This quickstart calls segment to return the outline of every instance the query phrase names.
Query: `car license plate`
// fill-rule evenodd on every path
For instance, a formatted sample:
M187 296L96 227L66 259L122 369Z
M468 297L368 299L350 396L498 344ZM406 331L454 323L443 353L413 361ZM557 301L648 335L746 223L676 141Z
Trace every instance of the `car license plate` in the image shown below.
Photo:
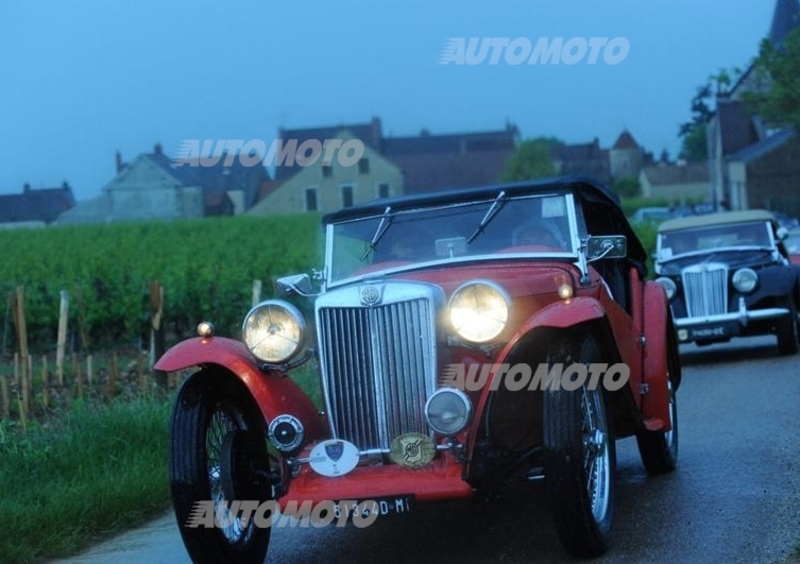
M402 515L410 513L413 509L414 499L413 495L407 494L387 497L381 497L364 500L344 500L334 503L334 514L337 519L346 511L349 520L356 516L363 517L367 517L375 513L380 517L395 515Z
M725 337L733 335L735 332L734 328L729 324L720 324L694 328L690 329L690 338L693 340L712 339Z

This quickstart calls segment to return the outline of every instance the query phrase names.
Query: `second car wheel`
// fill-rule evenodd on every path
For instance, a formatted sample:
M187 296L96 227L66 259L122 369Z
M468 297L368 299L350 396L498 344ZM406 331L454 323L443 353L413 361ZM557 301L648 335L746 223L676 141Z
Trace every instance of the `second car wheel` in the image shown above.
M776 330L779 352L783 355L790 355L795 354L798 350L798 324L796 307L792 297L787 297L782 307L789 309L789 315L784 318L779 320L776 324Z

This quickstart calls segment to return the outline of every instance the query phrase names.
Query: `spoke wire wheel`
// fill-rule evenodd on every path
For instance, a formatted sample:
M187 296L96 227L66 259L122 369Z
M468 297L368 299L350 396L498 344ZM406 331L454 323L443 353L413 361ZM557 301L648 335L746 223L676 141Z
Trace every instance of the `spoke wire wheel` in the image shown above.
M600 522L604 520L610 504L612 473L609 439L600 390L588 391L585 386L580 389L583 397L581 407L583 426L584 446L583 450L584 478L593 516L596 521Z
M565 549L572 555L583 557L600 556L610 545L615 509L615 444L608 423L604 394L601 388L589 390L585 384L576 390L553 389L549 388L543 392L543 441L545 484L559 537ZM556 362L567 366L575 362L589 364L600 360L599 347L591 335L570 333L555 341L549 348L547 362L551 368Z
M242 431L248 431L242 415L233 408L218 403L211 415L206 436L206 446L208 477L208 484L216 515L220 516L221 526L220 530L230 544L247 543L253 535L255 526L253 520L243 524L241 510L232 515L229 510L231 501L243 499L237 495L237 486L232 472L237 466L235 459L238 454L233 443Z
M271 534L271 527L258 527L251 513L249 522L245 522L241 511L230 512L230 502L250 500L260 503L274 499L270 458L266 444L266 431L262 414L246 387L233 376L205 369L186 380L177 397L173 413L170 441L170 486L174 510L182 538L192 561L198 563L236 562L241 563L262 563L266 555ZM214 511L213 527L205 516L212 507ZM211 508L204 512L201 508L210 501Z

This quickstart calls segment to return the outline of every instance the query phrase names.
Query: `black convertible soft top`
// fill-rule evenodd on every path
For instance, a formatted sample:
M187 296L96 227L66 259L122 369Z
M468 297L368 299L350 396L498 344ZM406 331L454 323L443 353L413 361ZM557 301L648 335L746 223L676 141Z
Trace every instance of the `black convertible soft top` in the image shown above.
M379 199L339 210L325 215L322 219L323 225L382 214L389 205L393 211L414 209L467 201L471 200L492 199L501 191L505 191L508 196L513 196L560 191L569 191L575 194L579 204L584 210L584 215L590 233L594 235L625 235L628 241L628 257L638 263L642 269L648 256L626 218L616 194L603 184L587 176L572 175L566 176L490 185L481 187L457 189Z

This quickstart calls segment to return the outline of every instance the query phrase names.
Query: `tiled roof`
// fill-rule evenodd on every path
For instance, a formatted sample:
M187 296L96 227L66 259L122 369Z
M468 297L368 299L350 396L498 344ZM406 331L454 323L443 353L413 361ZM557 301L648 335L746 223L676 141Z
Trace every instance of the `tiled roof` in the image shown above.
M794 136L794 130L791 128L786 128L760 141L748 146L728 157L729 159L744 162L748 162L766 154L781 146L789 139Z
M775 45L779 45L790 32L800 24L799 13L800 15L800 5L797 0L777 0L769 33L769 38Z
M612 148L620 150L635 149L639 148L639 146L629 131L624 130L619 136L614 144Z
M66 181L60 188L32 189L26 184L22 194L0 195L0 223L39 221L50 223L56 219L59 214L75 206L74 194Z
M382 135L380 118L374 117L370 123L360 124L354 124L298 129L279 129L279 138L283 143L284 147L288 141L296 140L298 147L308 140L318 140L323 143L326 139L334 139L344 130L349 131L352 135L377 152L381 152L381 145ZM282 164L276 167L276 180L284 181L299 171L301 167L295 163L291 165Z
M437 135L423 134L418 136L404 137L391 137L383 139L383 154L390 158L397 156L404 155L439 153L463 153L479 151L514 150L516 146L515 131L511 130L500 131Z
M685 164L683 165L662 165L647 166L643 170L649 181L653 186L702 183L709 181L709 172L708 163L702 162Z
M744 104L741 100L719 99L717 111L721 131L723 155L730 155L760 140L752 117L747 112Z
M432 153L404 154L386 157L404 172L405 193L408 194L484 185L496 183L504 170L507 160L512 156L514 148L462 153Z

